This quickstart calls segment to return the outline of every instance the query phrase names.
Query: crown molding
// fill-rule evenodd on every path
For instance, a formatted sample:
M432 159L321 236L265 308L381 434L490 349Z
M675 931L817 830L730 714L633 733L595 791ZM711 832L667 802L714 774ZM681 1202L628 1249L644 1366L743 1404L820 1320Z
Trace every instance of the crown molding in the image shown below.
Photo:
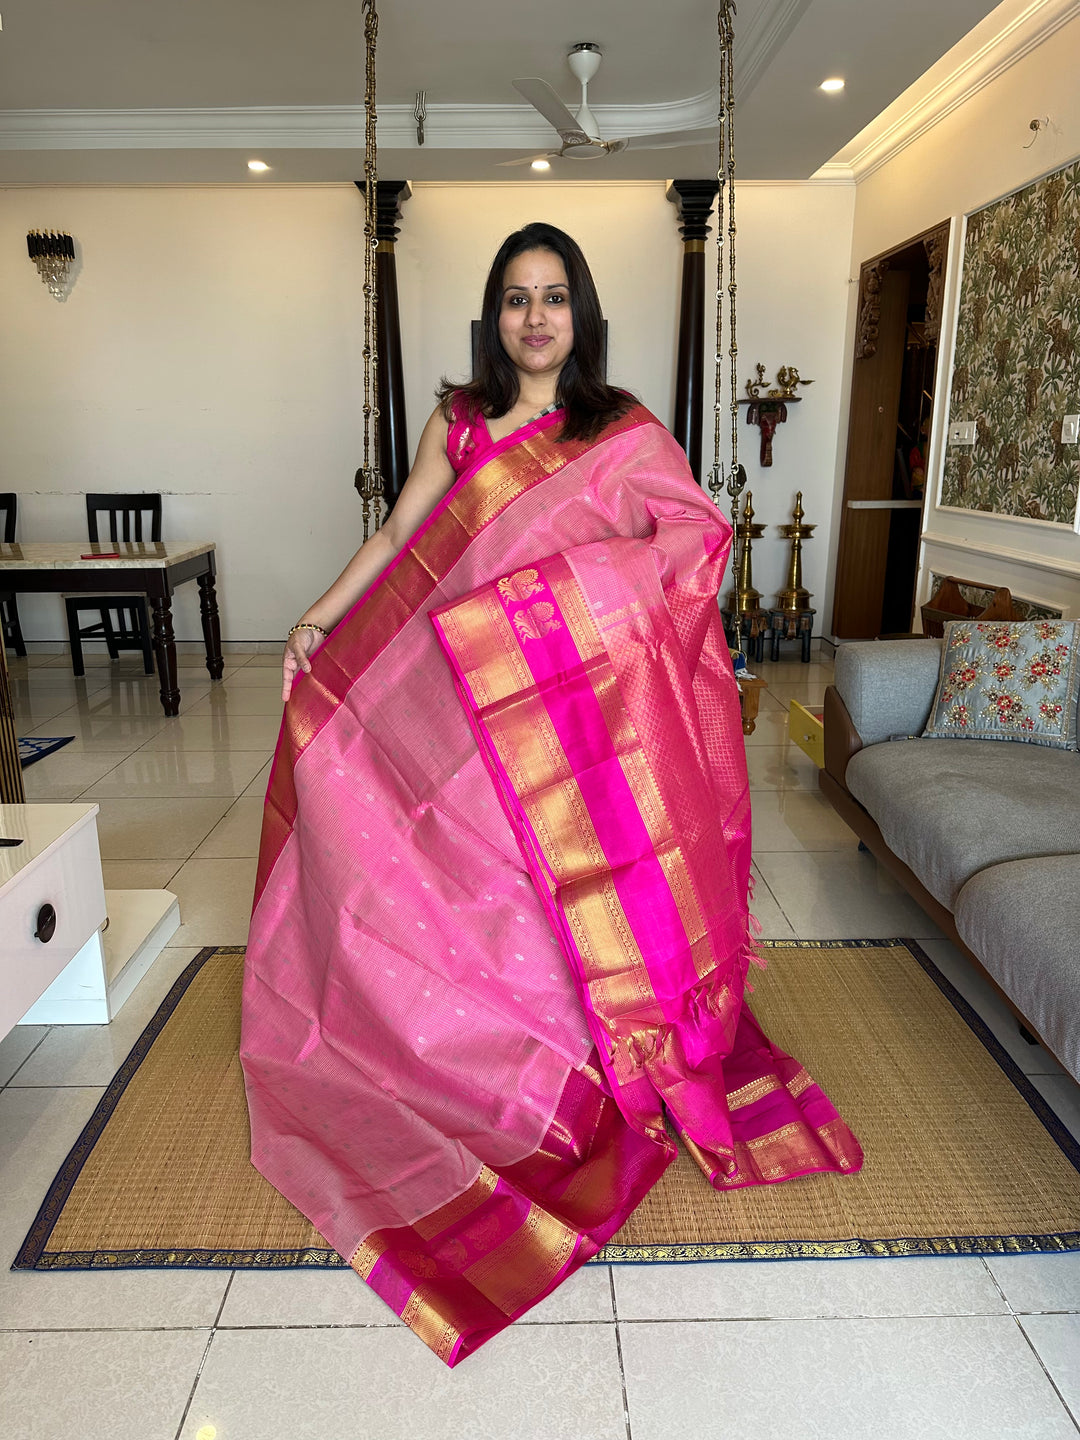
M214 109L34 110L0 111L0 150L156 149L364 149L364 106ZM425 122L425 149L550 149L555 140L553 129L528 105L431 104ZM593 106L601 130L608 138L702 128L716 124L718 99L715 89L681 99L638 106ZM417 150L416 125L411 105L384 105L379 112L378 143L383 150Z
M1080 561L1059 557L984 540L953 536L939 532L925 531L921 538L922 544L967 553L974 553L1052 573L1080 578ZM1010 520L1018 517L1001 517Z
M980 26L954 49L962 55L943 75L944 61L934 67L848 145L823 170L838 164L849 169L857 183L864 180L1061 29L1080 15L1080 0L1018 0L998 8L1006 12L997 30L970 49L966 43L979 35Z
M746 23L737 27L733 57L736 100L743 100L750 94L776 54L785 43L811 4L811 0L773 0L750 16Z

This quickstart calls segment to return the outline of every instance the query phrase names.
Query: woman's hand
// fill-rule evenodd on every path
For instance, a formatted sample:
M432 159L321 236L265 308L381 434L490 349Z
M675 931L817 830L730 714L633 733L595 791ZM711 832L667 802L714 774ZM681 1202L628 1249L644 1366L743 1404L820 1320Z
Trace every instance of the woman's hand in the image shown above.
M283 655L283 679L282 698L283 704L289 700L294 681L298 671L310 674L311 666L309 657L321 642L322 637L317 630L306 628L298 629L287 639Z

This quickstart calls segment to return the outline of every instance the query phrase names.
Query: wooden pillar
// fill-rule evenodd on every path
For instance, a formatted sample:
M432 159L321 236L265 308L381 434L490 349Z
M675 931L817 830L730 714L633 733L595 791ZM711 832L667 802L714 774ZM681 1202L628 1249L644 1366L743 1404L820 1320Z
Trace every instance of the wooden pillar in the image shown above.
M705 242L709 232L709 219L718 188L716 180L675 179L667 186L667 199L677 207L683 244L683 257L673 434L686 452L692 473L700 484L704 390L704 342Z
M378 355L377 378L377 401L380 413L378 435L384 498L389 512L397 498L408 476L409 456L394 244L398 234L402 206L411 196L409 181L379 180L376 189L376 272L377 294L376 318ZM357 186L363 194L364 182L356 181Z

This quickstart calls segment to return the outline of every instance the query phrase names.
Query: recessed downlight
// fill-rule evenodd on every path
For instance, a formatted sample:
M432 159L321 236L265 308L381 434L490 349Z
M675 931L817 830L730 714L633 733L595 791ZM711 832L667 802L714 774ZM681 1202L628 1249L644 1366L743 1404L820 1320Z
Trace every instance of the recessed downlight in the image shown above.
M531 168L535 171L541 172L550 170L550 162L545 159L538 159L531 162Z
M266 162L256 159L252 159L247 162L247 168L253 172L260 173L268 171L270 167Z
M837 93L841 91L845 88L845 82L843 78L835 77L825 79L818 88L827 93Z

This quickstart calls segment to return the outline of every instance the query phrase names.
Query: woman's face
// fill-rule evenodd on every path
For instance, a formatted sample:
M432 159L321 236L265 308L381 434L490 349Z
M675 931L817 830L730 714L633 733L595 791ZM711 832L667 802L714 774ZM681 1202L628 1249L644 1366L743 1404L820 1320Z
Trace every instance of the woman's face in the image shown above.
M574 339L568 280L562 260L550 250L538 249L522 253L507 265L503 279L503 291L499 316L499 334L505 352L518 369L529 374L557 376L573 349Z

